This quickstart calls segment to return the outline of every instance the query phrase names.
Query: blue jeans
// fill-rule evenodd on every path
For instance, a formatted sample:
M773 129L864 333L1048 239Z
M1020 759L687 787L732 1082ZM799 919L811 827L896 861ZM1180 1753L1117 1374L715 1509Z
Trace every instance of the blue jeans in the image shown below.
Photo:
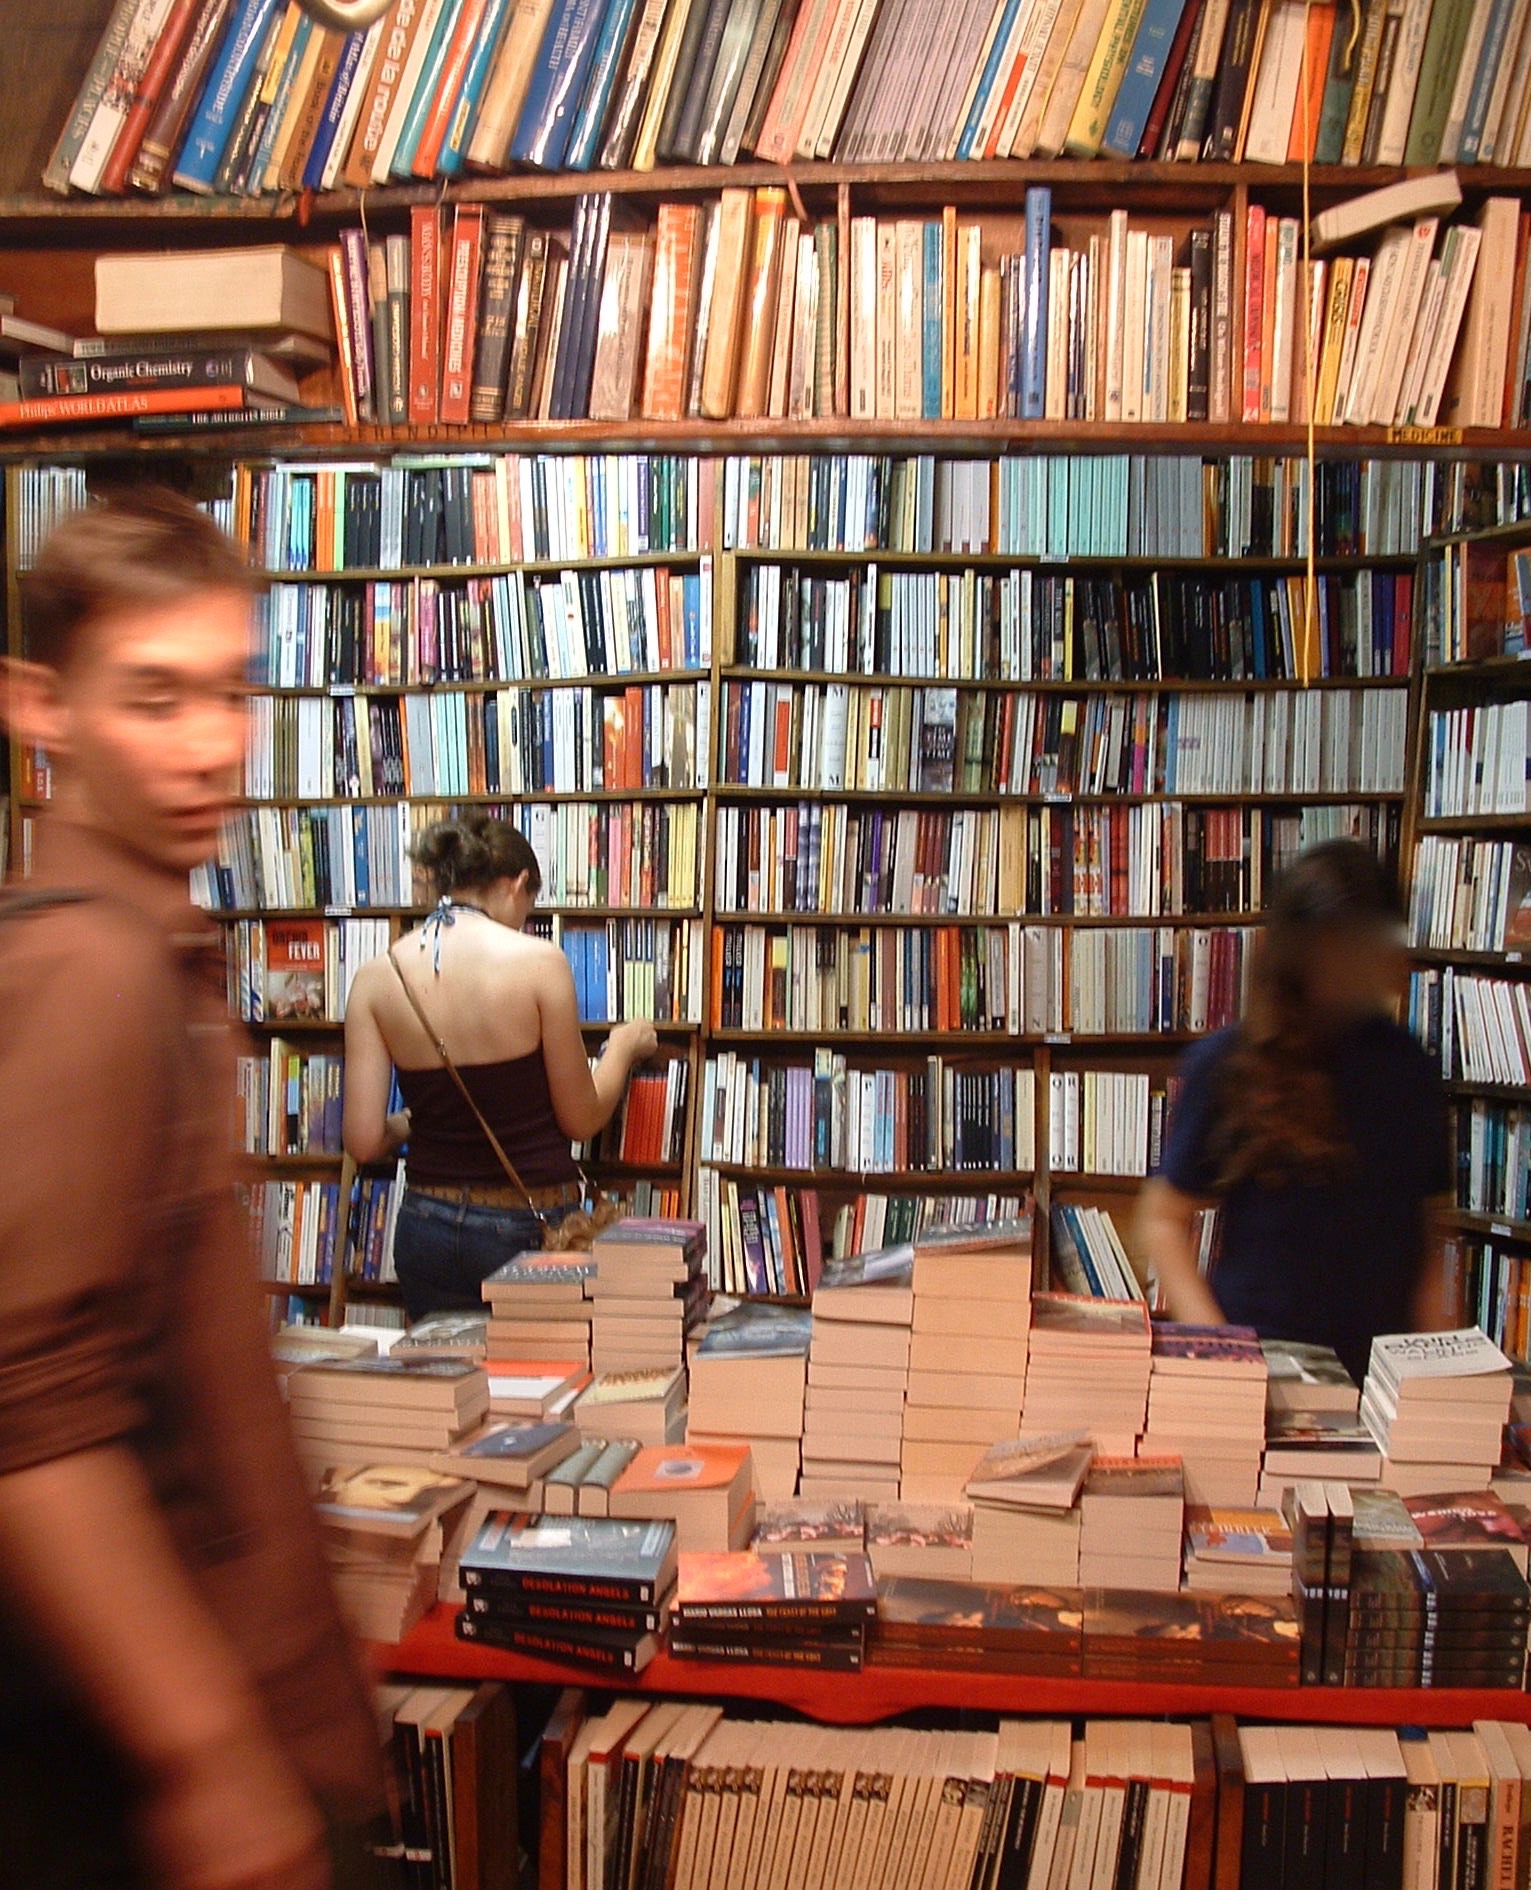
M542 1249L542 1222L531 1210L460 1205L406 1189L397 1219L394 1240L394 1263L410 1323L434 1312L482 1310L481 1281L523 1251ZM565 1210L549 1210L548 1218L557 1221Z

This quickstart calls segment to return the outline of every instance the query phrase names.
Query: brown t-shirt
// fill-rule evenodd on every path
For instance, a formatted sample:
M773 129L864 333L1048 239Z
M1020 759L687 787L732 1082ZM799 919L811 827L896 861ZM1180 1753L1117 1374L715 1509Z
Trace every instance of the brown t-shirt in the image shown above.
M231 1141L234 1039L228 1018L219 934L189 903L185 883L101 835L50 817L39 824L32 886L88 891L92 898L0 920L0 1476L87 1448L122 1444L139 1458L191 1580L256 1683L278 1737L329 1816L344 1820L370 1815L381 1803L375 1731L361 1666L333 1603L313 1518L267 1353L260 1296L236 1212ZM60 1697L56 1679L29 1664L25 1636L0 1618L0 1711L25 1711L28 1693ZM79 1553L111 1554L80 1517Z

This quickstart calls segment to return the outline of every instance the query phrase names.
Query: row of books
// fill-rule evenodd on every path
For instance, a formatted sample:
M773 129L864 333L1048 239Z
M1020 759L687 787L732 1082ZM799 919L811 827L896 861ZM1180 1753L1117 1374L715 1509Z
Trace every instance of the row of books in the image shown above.
M1525 1223L1531 1221L1531 1107L1501 1104L1476 1099L1455 1105L1454 1138L1457 1166L1457 1203L1463 1210Z
M494 565L695 553L711 545L715 482L709 462L696 456L626 453L556 455L476 452L337 466L239 462L228 497L210 502L211 512L268 573L321 574L361 569L391 571L403 566Z
M392 1251L393 1227L403 1187L397 1177L359 1177L350 1203L341 1202L336 1182L271 1180L249 1184L243 1195L251 1244L263 1279L301 1285L329 1283L344 1247L347 1275L373 1284L393 1280Z
M711 576L705 565L700 573L681 574L653 566L578 572L526 581L514 573L467 580L458 585L421 577L327 585L279 585L270 590L260 611L255 680L280 688L412 686L448 681L569 679L705 669L711 657Z
M1531 1085L1531 989L1524 982L1478 976L1448 967L1415 971L1411 978L1407 1021L1426 1049L1438 1060L1443 1078L1481 1084Z
M920 1068L855 1068L843 1054L821 1049L810 1064L791 1065L725 1052L706 1060L699 1115L701 1160L718 1165L864 1174L919 1171L1031 1172L1036 1158L1035 1073L1029 1068L981 1068L930 1056Z
M1167 1117L1178 1085L1173 1078L1166 1083L1141 1072L1100 1070L1052 1071L1047 1088L1049 1168L1052 1173L1082 1172L1094 1175L1145 1176L1158 1168Z
M1507 1246L1497 1239L1451 1234L1443 1241L1443 1258L1450 1304L1459 1308L1462 1317L1474 1319L1486 1334L1515 1360L1525 1359L1531 1346L1531 1256Z
M695 1023L700 1021L704 957L700 920L611 919L600 925L561 923L558 941L572 969L579 1014L584 1022L605 1022L636 1018Z
M718 914L781 913L878 916L888 913L972 916L1066 915L1151 917L1171 914L1248 913L1262 909L1266 883L1307 845L1331 836L1363 839L1388 863L1397 863L1398 808L1339 804L1286 813L1252 808L1200 809L1176 802L1158 805L883 811L814 801L785 807L718 808L714 831L714 905Z
M421 691L392 696L253 696L246 747L243 793L251 799L270 800L541 793L691 792L700 786L710 750L710 686L704 682L596 691L588 686L546 691L499 690L479 693Z
M1416 948L1461 952L1503 952L1531 945L1531 847L1506 841L1486 841L1426 835L1417 840L1410 896L1410 939Z
M1406 676L1411 655L1413 583L1411 574L1381 571L1317 579L1310 621L1307 580L1301 575L1221 579L1164 572L1134 576L1054 576L1025 569L1004 574L888 571L873 565L855 576L832 577L771 564L745 568L732 659L746 668L823 670L944 680L1063 681Z
M238 1058L236 1118L239 1146L249 1153L266 1156L337 1154L341 1151L341 1109L343 1058L333 1053L308 1051L279 1036L272 1037L264 1056Z
M684 1159L687 1139L687 1088L690 1068L683 1057L667 1059L662 1070L639 1070L630 1080L617 1114L592 1144L589 1152L593 1160L654 1167L678 1164ZM631 1008L622 1014L629 1017L649 1014Z
M1287 690L1218 694L1036 694L1021 690L969 692L955 688L725 680L719 710L719 777L722 785L785 790L1058 795L1401 793L1407 704L1402 690Z
M1468 540L1446 544L1426 569L1426 592L1431 608L1425 658L1431 663L1455 663L1523 655L1528 647L1527 624L1531 617L1531 552Z
M217 862L193 871L192 894L197 903L212 911L422 906L427 903L411 851L424 829L449 814L443 803L248 808L224 824ZM524 831L543 870L543 900L549 905L695 908L697 897L698 808L690 804L560 802L508 807L504 814Z
M1323 460L1311 471L1298 457L1158 455L1004 455L985 459L867 456L730 457L722 462L717 543L724 549L980 554L1053 560L1078 558L1300 556L1312 535L1318 555L1405 556L1417 551L1422 518L1433 516L1435 491L1447 480L1424 461Z
M1254 933L1247 928L1041 928L1013 922L1004 925L840 930L719 924L713 931L711 1023L715 1029L768 1033L983 1031L1016 1035L1151 1034L1221 1028L1239 1015Z
M373 1696L388 1778L388 1842L374 1844L375 1853L410 1883L450 1881L454 1890L489 1890L515 1872L519 1859L517 1803L503 1781L515 1762L516 1722L513 1691L507 1682L492 1681L455 1687L391 1683L376 1687ZM398 1534L389 1535L379 1517L377 1533L367 1536L353 1514L342 1528L325 1528L332 1570L339 1576L337 1535L354 1556L364 1541L401 1553ZM406 1538L403 1549L427 1560L437 1549ZM427 1536L440 1529L439 1522L426 1528Z
M1426 817L1461 817L1482 814L1531 814L1531 696L1511 701L1483 704L1459 710L1433 711L1427 723L1423 811Z
M208 504L214 518L252 551L261 569L289 575L382 570L433 561L486 564L628 558L719 549L980 554L1021 558L1302 556L1314 524L1320 556L1410 557L1418 550L1422 521L1453 529L1466 516L1460 469L1411 460L1322 460L1310 471L1301 458L1186 454L938 458L934 455L559 455L471 453L403 465L361 462L336 467L237 463L231 496ZM25 569L52 523L84 503L84 483L76 468L30 463L18 469L17 554Z
M1349 163L1526 162L1527 53L1509 21L1465 23L1422 0L1388 31L1380 4L1342 44L1327 7L1316 20L1296 5L1122 4L969 4L949 19L914 1L754 9L618 4L583 10L545 0L524 18L495 7L395 6L371 29L327 31L269 1L143 16L124 2L113 15L43 177L49 187L110 194L168 186L242 194L376 184L522 166L579 170L837 157L846 161L1097 156ZM951 56L934 69L905 55L939 29L950 35Z
M386 919L304 919L242 920L232 923L227 943L230 1008L241 1020L254 1023L311 1022L342 1022L353 979L361 966L389 948L390 928Z

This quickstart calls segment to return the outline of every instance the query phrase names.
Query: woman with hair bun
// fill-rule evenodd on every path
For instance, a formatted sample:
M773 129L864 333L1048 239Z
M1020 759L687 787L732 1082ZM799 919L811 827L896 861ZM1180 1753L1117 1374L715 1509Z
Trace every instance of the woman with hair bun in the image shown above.
M1444 1093L1431 1061L1393 1015L1407 978L1404 922L1395 890L1374 854L1354 840L1335 840L1308 849L1278 881L1255 953L1246 1012L1240 1023L1194 1046L1183 1062L1183 1087L1173 1109L1160 1174L1143 1190L1140 1224L1149 1257L1176 1320L1251 1325L1261 1336L1328 1344L1360 1382L1376 1333L1440 1327L1445 1318L1441 1257L1432 1204L1452 1187ZM1210 1283L1198 1273L1193 1227L1196 1211L1215 1203L1221 1210L1220 1255Z
M408 1317L481 1307L480 1281L516 1253L542 1244L542 1219L556 1220L579 1204L583 1190L570 1143L591 1139L614 1115L634 1066L653 1054L657 1040L653 1025L639 1020L616 1025L593 1073L586 1058L571 968L558 946L524 934L541 885L541 870L527 839L508 821L477 813L430 827L415 850L439 898L424 922L358 971L345 1014L344 1147L359 1163L386 1159L408 1142L407 1185L397 1221L393 1254ZM386 1114L395 1069L406 1108L396 1117ZM496 1149L497 1141L525 1188L513 1185Z

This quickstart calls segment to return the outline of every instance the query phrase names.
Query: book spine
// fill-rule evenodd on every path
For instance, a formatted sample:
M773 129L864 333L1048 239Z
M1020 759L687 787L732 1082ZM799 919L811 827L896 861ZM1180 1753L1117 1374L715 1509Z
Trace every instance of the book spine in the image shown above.
M1225 162L1232 159L1238 136L1244 98L1250 79L1250 66L1260 9L1260 0L1233 0L1202 154L1205 159Z
M174 0L141 74L116 141L97 185L102 194L115 195L124 193L148 131L198 19L200 0Z
M510 149L511 159L543 169L558 170L564 166L575 113L593 60L604 8L601 0L562 0L550 18L531 77Z
M572 127L564 165L566 169L586 171L594 166L620 66L631 34L637 9L636 0L607 0L591 59L590 70Z
M410 337L410 288L411 246L409 236L391 235L385 238L386 288L388 423L401 426L409 421L412 384Z
M1190 10L1189 0L1147 0L1100 146L1104 153L1126 159L1135 159L1182 14Z
M368 40L368 32L363 30L350 33L342 43L338 59L301 176L302 187L313 191L320 188L331 153L345 117L352 90L357 82Z
M212 385L247 385L254 355L249 348L212 351L189 351L182 355L155 356L122 354L62 360L42 355L24 356L19 365L20 392L24 400L85 396L157 389L176 389Z
M376 382L373 351L373 335L368 285L368 255L365 234L361 229L352 227L341 231L341 245L345 267L346 302L358 416L363 421L374 424L379 418L376 399Z
M485 207L478 204L459 204L455 216L448 285L447 312L440 406L440 418L444 424L467 425L470 415L474 345L477 321Z
M190 385L171 389L151 388L0 402L0 427L18 428L97 419L108 420L163 413L174 413L240 407L246 400L243 385Z
M246 0L232 16L217 56L212 62L195 112L189 125L173 180L183 188L210 192L226 142L252 77L271 14L278 0Z
M479 294L479 315L470 396L470 420L479 423L494 423L503 416L524 222L520 217L491 212L487 220L483 270Z
M1026 192L1025 302L1022 344L1022 418L1042 418L1045 408L1048 351L1047 316L1048 259L1051 229L1051 192L1046 186L1032 186Z
M469 52L468 60L437 164L438 175L455 178L462 173L486 100L489 83L513 16L512 0L488 0L480 27Z
M416 206L410 212L409 350L407 419L411 425L432 425L438 420L440 344L440 214L434 206Z

